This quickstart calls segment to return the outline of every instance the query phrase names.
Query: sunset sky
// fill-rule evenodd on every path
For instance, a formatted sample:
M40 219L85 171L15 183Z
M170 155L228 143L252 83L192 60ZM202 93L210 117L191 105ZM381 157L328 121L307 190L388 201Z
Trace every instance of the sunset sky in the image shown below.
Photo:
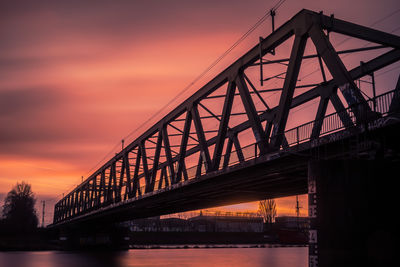
M38 201L46 200L46 224L52 221L53 206L57 200L90 174L120 148L121 139L132 140L186 98L230 63L256 44L259 36L267 36L271 31L270 19L266 21L238 47L204 77L160 113L160 108L177 95L263 16L278 0L205 0L201 1L167 0L61 1L0 0L0 198L2 202L7 192L19 181L31 183ZM277 12L276 25L282 24L303 8L328 14L334 13L335 17L396 34L400 33L400 15L392 13L400 9L399 0L321 0L287 0ZM294 214L295 198L278 199L278 214ZM228 210L256 210L256 203L224 208ZM152 121L136 131L137 127L154 115L158 114ZM306 206L306 197L301 195L302 207Z

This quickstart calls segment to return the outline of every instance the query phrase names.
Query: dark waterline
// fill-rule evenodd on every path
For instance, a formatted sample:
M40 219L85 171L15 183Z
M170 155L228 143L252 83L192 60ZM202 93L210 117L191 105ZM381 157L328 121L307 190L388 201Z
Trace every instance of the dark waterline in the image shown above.
M118 252L74 252L54 251L32 252L0 252L0 267L73 267L109 267L114 266L118 267L157 266L173 267L178 266L191 266L198 267L202 266L253 267L261 266L266 267L291 267L295 266L304 267L308 265L308 247L268 247L266 248L200 248L178 249L133 249L128 251Z

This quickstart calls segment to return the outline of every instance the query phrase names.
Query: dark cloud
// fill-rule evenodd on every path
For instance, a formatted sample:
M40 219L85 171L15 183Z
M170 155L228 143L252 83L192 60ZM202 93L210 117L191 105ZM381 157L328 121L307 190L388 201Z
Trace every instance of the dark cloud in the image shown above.
M102 110L100 104L94 106L101 109L94 109L90 102L98 100L67 91L71 88L50 88L43 87L39 88L0 89L0 136L0 156L12 156L32 158L48 159L79 163L80 158L94 158L94 155L103 154L125 133L119 131L123 126L127 127L127 123L136 120L121 110Z
M0 122L2 126L0 129L0 146L2 147L0 154L20 153L22 154L37 151L43 151L46 146L44 144L48 142L52 143L67 139L67 134L63 134L63 131L58 129L58 126L52 126L47 120L48 117L56 116L58 108L66 102L67 97L54 88L25 88L27 89L0 90Z
M62 98L59 93L54 89L33 88L25 89L16 89L12 90L6 89L0 89L0 119L9 118L15 116L27 116L35 112L40 108L44 108L56 105Z
M160 39L164 36L180 36L184 34L207 34L212 30L216 32L236 27L240 30L246 29L248 25L255 22L254 14L254 5L265 8L271 4L261 0L253 1L252 5L244 6L242 0L196 1L170 0L166 1L159 0L145 1L32 1L4 1L1 13L2 21L0 28L1 36L8 36L0 42L0 47L10 49L16 46L36 45L42 42L47 42L49 38L65 42L72 41L79 37L108 42L125 40L132 41L143 39Z

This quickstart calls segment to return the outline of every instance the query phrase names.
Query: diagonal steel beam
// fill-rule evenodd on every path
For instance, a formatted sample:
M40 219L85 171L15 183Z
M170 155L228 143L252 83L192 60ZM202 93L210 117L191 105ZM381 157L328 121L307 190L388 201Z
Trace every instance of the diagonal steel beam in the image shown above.
M227 132L228 128L228 124L232 108L233 101L236 89L236 85L233 81L228 84L226 96L222 112L222 117L219 126L216 143L214 150L212 161L212 169L214 170L218 170L220 164L222 151L226 137Z
M267 143L267 139L263 130L260 119L250 94L242 73L241 73L236 77L236 82L240 95L240 96L253 132L256 142L262 154L266 153L268 144Z
M276 116L271 142L271 147L278 150L283 140L283 134L286 126L287 120L292 103L294 93L304 52L308 36L305 34L295 36L294 42L292 47L290 59L286 74L283 88L277 111Z
M193 121L195 126L197 135L198 136L200 151L200 157L203 158L204 163L205 161L206 168L206 172L209 172L211 169L211 161L207 144L207 140L206 140L203 128L198 110L197 105L193 105L192 109L191 109Z
M237 154L239 161L239 162L243 162L245 160L241 147L237 134L238 133L234 134L233 134L231 138L232 138L233 143L235 147L235 150Z
M330 100L339 116L343 124L346 128L351 128L354 126L353 121L352 121L343 104L338 96L336 92L334 92L329 96L330 98Z
M243 74L245 79L250 86L253 90L253 91L258 97L263 104L268 111L270 109L268 105L263 98L259 92L248 77L247 76L246 74Z
M310 138L312 140L314 140L318 138L320 134L322 128L324 116L325 116L329 100L329 97L323 96L321 96L318 107L315 119Z
M363 97L359 89L355 84L350 74L343 63L330 42L322 30L318 25L313 25L308 32L318 52L321 56L330 72L333 77L336 84L340 89L349 106L353 106L357 105L357 107L352 108L352 112L353 111L358 121L362 122L365 116L372 116L372 111Z
M187 149L188 139L190 135L190 131L192 120L192 115L189 109L186 113L185 123L184 126L183 133L181 141L179 154L177 170L176 177L176 182L180 182L185 168L184 163L185 158Z

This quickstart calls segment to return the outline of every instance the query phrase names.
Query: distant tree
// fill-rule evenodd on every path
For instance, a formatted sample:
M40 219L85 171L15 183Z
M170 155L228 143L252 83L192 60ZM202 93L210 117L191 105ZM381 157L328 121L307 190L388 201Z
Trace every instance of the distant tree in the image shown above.
M275 200L271 199L266 199L268 200L263 200L259 201L258 210L259 214L263 217L265 223L269 223L270 225L273 221L274 222L276 215L276 205Z
M2 213L5 225L10 231L20 233L26 233L31 231L36 228L38 224L38 220L35 208L34 208L36 200L32 191L31 185L24 182L20 183L17 183L7 195L4 202L3 209Z

